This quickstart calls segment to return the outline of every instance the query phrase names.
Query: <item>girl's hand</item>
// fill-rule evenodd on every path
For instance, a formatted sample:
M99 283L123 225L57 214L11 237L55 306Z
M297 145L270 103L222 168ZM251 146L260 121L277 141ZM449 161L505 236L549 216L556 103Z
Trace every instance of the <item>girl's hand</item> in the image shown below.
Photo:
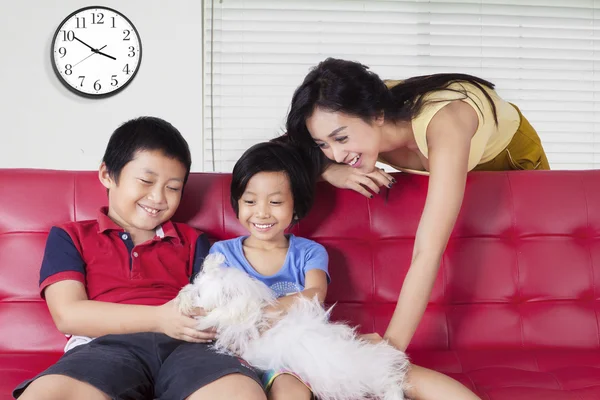
M273 327L274 324L279 321L280 318L285 311L281 309L280 305L277 301L275 304L268 306L263 309L263 313L266 317L266 318L262 326L259 327L259 334L261 335Z
M334 186L339 188L350 189L355 191L369 198L374 198L372 193L379 193L382 186L387 186L389 189L396 180L382 169L376 168L372 173L365 173L344 164L330 164L322 174L322 178Z
M193 317L207 315L203 309L196 308L191 315L184 315L180 313L174 299L165 304L157 307L158 324L157 331L165 334L175 339L197 343L209 343L217 337L214 329L209 329L202 331L195 329L199 322Z

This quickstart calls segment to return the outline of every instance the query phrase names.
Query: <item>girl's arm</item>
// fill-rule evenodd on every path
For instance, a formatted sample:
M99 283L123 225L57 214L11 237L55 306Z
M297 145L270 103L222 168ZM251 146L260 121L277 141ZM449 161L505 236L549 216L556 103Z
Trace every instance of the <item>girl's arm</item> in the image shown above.
M461 101L453 101L438 111L429 124L427 134L430 174L428 191L424 208L417 230L411 265L405 278L393 316L384 337L399 349L405 351L425 311L440 265L441 259L456 221L464 195L471 139L478 127L478 119L474 109L469 105Z
M279 298L277 304L273 309L280 311L285 311L290 308L290 307L299 296L310 298L317 296L320 302L324 303L327 292L327 276L324 270L317 269L312 269L307 272L305 278L305 288L303 291L290 295Z

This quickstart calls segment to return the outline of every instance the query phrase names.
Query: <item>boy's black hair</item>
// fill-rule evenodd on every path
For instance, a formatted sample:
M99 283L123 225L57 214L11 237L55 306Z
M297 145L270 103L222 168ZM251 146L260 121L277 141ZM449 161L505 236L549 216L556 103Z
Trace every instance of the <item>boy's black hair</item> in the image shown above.
M315 193L315 185L316 181L310 165L306 156L299 148L279 140L259 143L249 148L236 163L233 170L230 190L231 194L230 201L235 214L239 215L238 201L245 191L248 183L253 176L261 172L283 172L288 176L294 203L294 217L292 226L307 215L313 205Z
M114 131L109 140L103 159L109 174L117 183L121 172L125 165L130 162L138 151L162 151L166 156L180 161L186 169L184 185L188 178L191 166L191 155L188 144L181 134L173 125L166 121L156 117L143 116L125 122Z

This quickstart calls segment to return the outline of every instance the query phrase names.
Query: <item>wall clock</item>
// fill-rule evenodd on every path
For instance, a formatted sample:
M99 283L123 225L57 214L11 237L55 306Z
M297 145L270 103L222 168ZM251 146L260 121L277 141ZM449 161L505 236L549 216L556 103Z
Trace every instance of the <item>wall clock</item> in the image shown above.
M113 95L122 90L131 82L138 72L141 63L142 53L142 44L137 30L129 19L116 10L100 6L92 6L79 9L68 16L61 22L54 35L51 48L51 59L54 71L59 79L69 90L86 97L99 98Z

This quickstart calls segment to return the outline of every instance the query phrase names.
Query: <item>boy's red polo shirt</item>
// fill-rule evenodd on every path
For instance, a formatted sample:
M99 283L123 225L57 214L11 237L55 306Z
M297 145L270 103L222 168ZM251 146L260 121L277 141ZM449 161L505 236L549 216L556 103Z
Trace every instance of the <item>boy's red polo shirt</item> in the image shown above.
M129 234L116 224L106 215L108 209L104 208L99 211L97 220L70 222L51 229L47 241L40 273L40 289L42 296L45 288L54 283L65 280L74 280L82 282L86 288L89 300L142 305L160 305L176 297L179 291L199 270L210 246L206 235L185 224L168 221L157 229L157 235L151 240L135 246Z

